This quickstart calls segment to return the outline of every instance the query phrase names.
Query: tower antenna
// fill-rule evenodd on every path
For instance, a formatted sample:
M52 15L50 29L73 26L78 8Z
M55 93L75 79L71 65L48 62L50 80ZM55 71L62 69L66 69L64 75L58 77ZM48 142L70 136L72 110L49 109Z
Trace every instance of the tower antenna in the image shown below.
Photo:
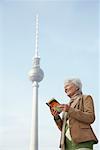
M36 18L36 27L35 40L35 57L39 57L39 15L37 13Z

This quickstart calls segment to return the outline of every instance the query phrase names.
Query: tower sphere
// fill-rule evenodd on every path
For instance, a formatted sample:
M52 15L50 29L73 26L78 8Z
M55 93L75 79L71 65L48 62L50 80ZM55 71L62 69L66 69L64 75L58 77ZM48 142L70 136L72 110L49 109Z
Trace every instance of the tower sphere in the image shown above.
M36 81L39 82L43 79L44 75L44 74L41 68L39 67L34 67L30 70L29 74L29 78L32 82Z

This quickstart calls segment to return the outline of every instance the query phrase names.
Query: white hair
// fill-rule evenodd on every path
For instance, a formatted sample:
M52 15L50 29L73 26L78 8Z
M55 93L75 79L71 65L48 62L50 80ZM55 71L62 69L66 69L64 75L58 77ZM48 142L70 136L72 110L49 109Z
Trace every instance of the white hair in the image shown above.
M71 83L75 84L76 86L77 87L78 87L81 92L82 90L82 84L80 79L76 78L70 78L72 79L68 79L64 81L64 87L70 84Z

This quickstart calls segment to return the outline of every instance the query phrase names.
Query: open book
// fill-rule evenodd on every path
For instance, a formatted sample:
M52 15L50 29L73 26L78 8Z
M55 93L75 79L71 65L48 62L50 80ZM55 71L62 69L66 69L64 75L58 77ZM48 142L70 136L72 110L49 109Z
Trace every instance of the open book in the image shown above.
M55 110L59 112L57 113L61 113L62 111L62 109L58 107L61 105L55 98L53 98L46 103L50 108L50 109L54 109Z

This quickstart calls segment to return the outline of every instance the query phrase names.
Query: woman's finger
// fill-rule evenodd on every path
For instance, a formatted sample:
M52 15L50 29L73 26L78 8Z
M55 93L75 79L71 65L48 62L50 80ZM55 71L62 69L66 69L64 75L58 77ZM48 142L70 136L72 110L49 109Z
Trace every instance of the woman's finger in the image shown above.
M58 106L60 108L64 108L66 106L63 104Z

